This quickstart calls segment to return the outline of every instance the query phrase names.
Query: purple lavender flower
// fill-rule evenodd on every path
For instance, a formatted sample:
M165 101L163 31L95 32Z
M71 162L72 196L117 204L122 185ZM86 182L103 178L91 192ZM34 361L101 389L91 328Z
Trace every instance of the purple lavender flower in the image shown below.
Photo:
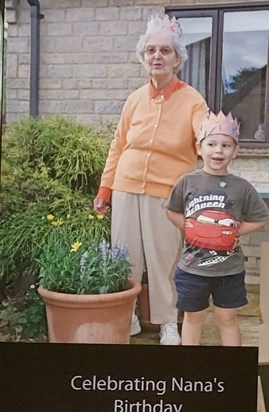
M128 247L126 246L121 246L118 241L114 248L112 248L111 252L112 258L116 259L117 260L124 260L128 258Z
M108 243L104 240L102 240L99 244L99 252L102 260L105 261L106 261L109 255L109 243Z
M85 268L86 268L89 255L88 251L86 251L81 255L80 262L80 272L82 273Z

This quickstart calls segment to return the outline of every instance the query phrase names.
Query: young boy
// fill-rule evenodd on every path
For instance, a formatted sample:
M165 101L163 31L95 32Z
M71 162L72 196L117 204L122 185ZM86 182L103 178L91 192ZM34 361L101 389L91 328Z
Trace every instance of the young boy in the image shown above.
M198 153L202 156L204 164L203 169L186 175L181 178L173 189L167 209L169 217L184 233L185 239L185 248L175 274L175 282L178 294L177 307L185 313L182 328L182 345L200 345L202 329L207 313L210 295L212 296L214 308L214 315L219 328L223 346L241 346L241 337L237 313L237 309L247 303L245 283L244 256L238 241L240 236L255 231L263 226L268 217L268 211L267 207L254 188L249 182L242 178L229 173L228 166L238 153L239 124L230 114L226 117L221 111L216 117L212 112L202 123L197 145Z

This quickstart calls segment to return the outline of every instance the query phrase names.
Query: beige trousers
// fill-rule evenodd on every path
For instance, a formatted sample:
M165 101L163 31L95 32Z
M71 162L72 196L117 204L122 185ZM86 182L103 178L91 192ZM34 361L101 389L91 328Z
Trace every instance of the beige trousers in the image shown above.
M165 207L167 200L165 199L144 195L131 194L125 192L113 191L112 200L112 246L118 241L122 244L128 246L129 256L130 261L133 265L132 271L132 275L135 280L141 282L143 271L147 270L148 277L149 297L151 318L150 321L154 324L163 324L169 322L177 322L176 293L173 277L178 260L181 252L182 244L181 235L179 229L168 219Z

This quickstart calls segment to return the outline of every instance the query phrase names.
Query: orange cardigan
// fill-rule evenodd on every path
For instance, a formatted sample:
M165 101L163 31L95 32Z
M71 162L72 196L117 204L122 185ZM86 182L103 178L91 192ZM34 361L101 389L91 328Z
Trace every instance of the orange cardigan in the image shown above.
M154 94L151 83L140 88L129 96L123 108L122 114L112 142L104 170L101 179L100 190L96 196L108 201L112 189L126 192L168 198L173 187L180 176L193 170L196 166L197 156L195 146L195 137L197 137L201 121L208 113L208 108L204 99L195 89L185 83L175 78L171 81L176 84L172 92L166 93Z

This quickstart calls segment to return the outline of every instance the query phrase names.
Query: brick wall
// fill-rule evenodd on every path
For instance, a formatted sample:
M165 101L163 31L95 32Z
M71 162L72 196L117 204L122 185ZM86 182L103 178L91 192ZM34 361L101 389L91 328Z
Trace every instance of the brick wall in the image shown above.
M164 5L202 3L202 1L160 0L40 0L41 12L44 16L40 23L41 33L40 56L40 102L39 111L42 116L57 113L66 115L84 123L98 124L101 120L116 123L119 117L123 103L129 94L147 81L147 77L141 64L137 61L134 50L140 34L145 31L147 16L164 11ZM14 122L29 112L30 34L30 6L26 0L6 0L8 28L7 39L7 122ZM232 166L233 171L244 177L257 186L266 186L269 192L269 155L260 153L239 157ZM244 250L248 259L247 264L248 274L255 280L259 273L260 240L269 240L269 227L243 239ZM218 1L212 0L203 3L215 3Z
M144 32L148 15L165 11L163 5L200 3L198 1L162 0L40 0L41 12L44 16L40 23L41 31L40 58L40 115L55 113L65 114L85 123L98 123L100 119L117 121L125 99L130 93L147 81L146 73L135 57L135 47L140 34ZM7 123L18 119L29 112L30 30L30 6L26 0L7 0L8 39L7 44Z
M240 241L246 258L245 264L247 276L248 283L259 283L260 269L260 262L261 242L268 242L269 236L269 224L267 223L265 227L249 235L243 236ZM269 201L266 200L267 207L269 207Z

